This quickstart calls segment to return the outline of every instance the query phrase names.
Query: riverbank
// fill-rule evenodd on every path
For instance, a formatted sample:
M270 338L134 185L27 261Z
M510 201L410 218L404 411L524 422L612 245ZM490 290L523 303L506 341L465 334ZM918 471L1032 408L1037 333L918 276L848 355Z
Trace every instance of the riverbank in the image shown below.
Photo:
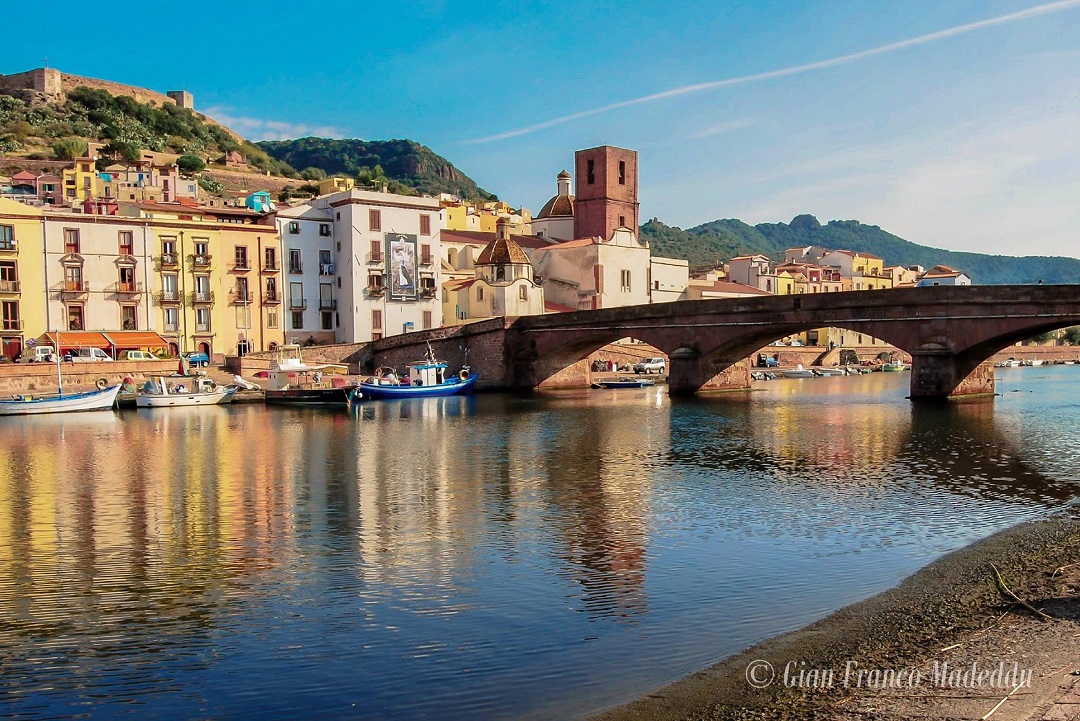
M1080 541L1080 505L1074 505L1048 520L1022 524L947 555L887 591L843 609L803 629L769 639L737 655L628 704L597 715L592 721L625 721L785 719L932 719L1059 720L1080 718L1080 665L1080 564ZM959 676L954 684L942 679L942 669L997 669L999 664L1031 673L1031 683L1016 690L1011 676L966 683ZM903 681L884 689L867 674L860 683L857 671L898 670ZM1010 591L1050 616L1046 621L1008 598L995 580L993 567L997 568Z

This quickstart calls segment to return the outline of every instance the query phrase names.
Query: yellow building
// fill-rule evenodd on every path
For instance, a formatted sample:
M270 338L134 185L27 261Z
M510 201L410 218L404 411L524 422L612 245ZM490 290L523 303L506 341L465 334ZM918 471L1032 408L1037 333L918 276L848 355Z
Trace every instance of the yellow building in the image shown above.
M347 192L353 189L355 185L355 179L348 177L331 176L318 182L318 194L321 196L341 192Z
M65 204L71 205L89 199L104 196L104 182L97 171L94 158L85 157L76 159L73 168L62 169L62 185Z
M41 245L44 229L44 211L12 200L0 198L0 312L0 353L11 359L23 351L26 339L35 338L46 331L44 265L42 261Z

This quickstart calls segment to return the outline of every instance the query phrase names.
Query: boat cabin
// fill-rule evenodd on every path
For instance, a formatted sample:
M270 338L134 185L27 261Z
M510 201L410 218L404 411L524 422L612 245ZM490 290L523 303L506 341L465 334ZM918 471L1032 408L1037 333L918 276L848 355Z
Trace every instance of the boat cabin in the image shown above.
M213 393L217 388L217 384L210 378L203 376L190 376L172 375L170 376L153 376L148 379L141 389L142 393L149 395L159 395L164 396L197 393Z
M341 374L347 372L348 366L340 364L307 365L303 360L300 345L284 345L279 347L267 375L267 390L276 391L295 389L307 389L344 387L346 384L342 378L330 379L326 377L331 374Z
M408 385L415 386L426 386L439 385L446 382L446 374L447 364L439 361L423 361L407 365L407 371Z

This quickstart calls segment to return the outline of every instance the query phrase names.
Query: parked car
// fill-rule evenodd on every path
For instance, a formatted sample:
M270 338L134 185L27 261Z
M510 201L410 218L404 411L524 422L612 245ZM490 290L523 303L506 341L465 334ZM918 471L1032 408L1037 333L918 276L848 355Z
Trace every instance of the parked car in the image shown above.
M201 351L196 351L183 354L183 358L193 367L208 367L210 364L210 360L207 354Z
M71 362L81 363L94 362L112 362L113 358L99 348L91 347L89 348L83 348L73 349L65 353L65 360L70 357Z
M800 340L796 339L791 341L790 346L796 347L797 346L803 346L803 344Z
M54 362L55 349L50 345L37 345L30 348L25 349L22 360L24 362L30 363L39 362Z
M665 373L666 367L666 363L665 358L657 357L647 359L634 365L633 368L634 372L638 374L644 373L649 374L655 371L661 374Z
M118 361L148 361L157 360L157 357L147 351L139 350L125 350L120 352L117 358Z

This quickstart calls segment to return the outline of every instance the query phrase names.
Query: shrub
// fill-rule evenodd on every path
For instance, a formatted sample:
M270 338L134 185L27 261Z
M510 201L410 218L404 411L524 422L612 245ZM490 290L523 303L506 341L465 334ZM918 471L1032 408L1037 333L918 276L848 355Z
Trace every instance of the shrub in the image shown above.
M195 155L186 154L180 156L176 161L179 171L184 174L189 176L200 172L205 169L206 165L202 158Z
M87 142L73 138L56 140L51 147L56 159L69 161L86 155L88 147Z

